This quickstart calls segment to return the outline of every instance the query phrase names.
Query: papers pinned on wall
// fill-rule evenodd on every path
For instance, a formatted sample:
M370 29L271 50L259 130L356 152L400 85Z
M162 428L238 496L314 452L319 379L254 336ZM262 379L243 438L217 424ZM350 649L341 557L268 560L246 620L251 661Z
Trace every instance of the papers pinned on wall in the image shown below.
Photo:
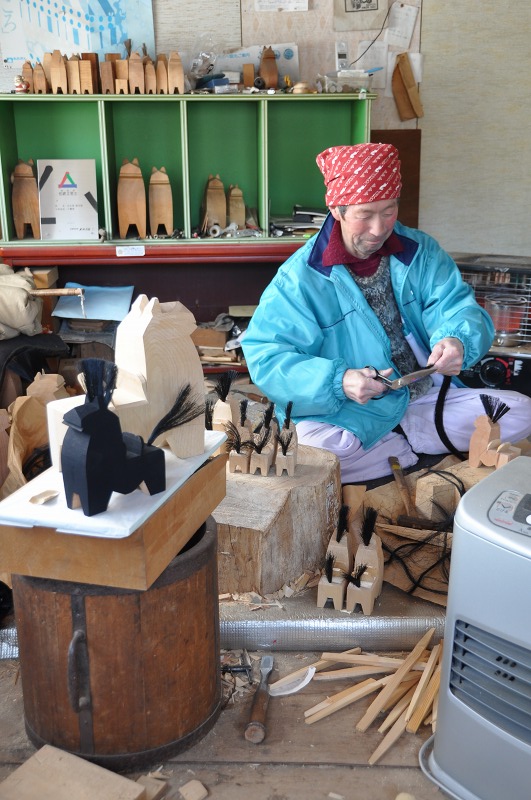
M54 159L52 160L38 160L37 164L41 226L41 239L46 240L98 240L98 212L95 159Z

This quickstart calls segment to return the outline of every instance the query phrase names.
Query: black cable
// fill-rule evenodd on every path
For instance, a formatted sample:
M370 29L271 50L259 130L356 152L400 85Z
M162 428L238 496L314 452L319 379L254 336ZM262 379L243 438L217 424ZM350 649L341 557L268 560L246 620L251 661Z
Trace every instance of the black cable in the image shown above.
M461 460L465 461L465 455L458 450L453 444L449 438L444 428L443 421L443 410L447 392L451 383L451 376L445 375L439 391L435 407L435 413L434 418L436 431L439 437L449 452Z
M348 64L349 68L358 62L364 56L377 40L379 38L383 31L388 18L392 7L396 1L394 1L389 7L381 27L380 30L376 36L370 43L366 49L353 61Z

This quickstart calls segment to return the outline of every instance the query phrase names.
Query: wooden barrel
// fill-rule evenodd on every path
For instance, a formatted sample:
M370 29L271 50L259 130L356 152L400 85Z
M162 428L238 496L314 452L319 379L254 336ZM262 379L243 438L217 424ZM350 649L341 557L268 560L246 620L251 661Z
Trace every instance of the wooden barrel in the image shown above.
M129 771L159 763L198 741L214 725L221 708L221 685L219 665L219 622L216 524L211 516L147 592L19 576L13 576L13 595L18 638L26 733L37 747L49 743L115 771Z

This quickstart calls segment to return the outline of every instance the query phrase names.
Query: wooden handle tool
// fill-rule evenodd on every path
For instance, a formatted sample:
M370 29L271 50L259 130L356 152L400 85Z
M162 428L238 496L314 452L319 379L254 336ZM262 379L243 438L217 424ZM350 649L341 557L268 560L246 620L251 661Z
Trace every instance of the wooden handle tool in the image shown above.
M405 506L407 515L411 516L415 516L415 507L410 494L406 481L404 473L397 457L391 456L388 460L392 470L392 473Z
M245 731L245 739L250 742L258 744L264 740L266 733L265 721L269 700L269 695L268 678L273 668L273 656L264 656L261 660L260 668L261 680L253 698L250 716L250 720L247 725Z
M56 288L34 289L29 290L29 294L33 296L84 296L84 288L74 287L76 288Z

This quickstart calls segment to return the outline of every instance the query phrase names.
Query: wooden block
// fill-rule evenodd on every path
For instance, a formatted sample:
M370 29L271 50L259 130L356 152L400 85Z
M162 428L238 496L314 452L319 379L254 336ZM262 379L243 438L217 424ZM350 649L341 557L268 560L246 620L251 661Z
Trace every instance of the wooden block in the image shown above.
M137 783L144 787L145 791L145 800L158 800L166 795L168 791L168 782L148 775L143 775L137 778Z
M148 589L224 498L226 486L226 457L222 455L208 462L198 470L150 517L127 538L111 539L58 533L55 529L43 527L23 528L7 525L0 525L0 549L2 553L2 567L6 572L53 579L142 590Z
M179 787L179 792L184 799L185 800L204 800L208 795L208 791L200 781L194 779Z
M37 289L52 288L56 287L59 276L57 267L47 267L31 268L32 275Z
M203 327L199 326L192 332L191 336L192 340L196 346L216 347L223 348L228 340L229 332L218 330L212 327Z
M0 784L0 800L74 800L94 800L145 800L146 796L144 786L60 749L45 745L13 772Z
M341 500L341 488L338 459L328 451L299 445L296 473L293 477L284 475L280 477L235 473L227 475L227 496L213 512L218 528L219 553L218 560L220 592L240 592L257 591L263 594L273 593L306 570L314 571L321 568L331 536L335 533Z
M129 83L127 80L119 79L117 78L115 82L115 94L123 94L125 95L129 93Z
M117 80L124 80L128 82L129 78L129 61L126 59L118 59L114 61L116 77Z

